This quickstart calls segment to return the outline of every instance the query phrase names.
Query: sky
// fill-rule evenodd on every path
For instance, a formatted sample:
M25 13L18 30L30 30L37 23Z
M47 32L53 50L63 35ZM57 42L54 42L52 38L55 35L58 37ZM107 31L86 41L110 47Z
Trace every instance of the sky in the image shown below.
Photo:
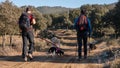
M9 0L13 2L13 4L18 6L19 7L26 5L26 6L29 5L37 7L40 6L50 6L51 7L56 6L60 6L70 8L77 8L81 6L81 5L90 4L109 4L114 3L119 1L117 0ZM6 0L0 0L0 2L4 2Z

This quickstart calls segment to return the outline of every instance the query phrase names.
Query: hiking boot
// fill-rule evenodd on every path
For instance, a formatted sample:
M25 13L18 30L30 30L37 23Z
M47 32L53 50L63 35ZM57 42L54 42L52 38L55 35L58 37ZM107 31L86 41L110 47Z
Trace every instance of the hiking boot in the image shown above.
M80 57L76 59L79 61L81 61L83 59Z
M25 58L25 56L28 56L28 52L27 54L22 54L22 58Z
M87 56L84 56L84 59L87 59Z
M83 59L80 58L76 60L80 61Z
M27 57L24 57L24 61L27 62Z
M21 57L24 59L25 57L25 55L23 53Z
M33 58L32 54L28 54L28 56L30 59L31 61Z

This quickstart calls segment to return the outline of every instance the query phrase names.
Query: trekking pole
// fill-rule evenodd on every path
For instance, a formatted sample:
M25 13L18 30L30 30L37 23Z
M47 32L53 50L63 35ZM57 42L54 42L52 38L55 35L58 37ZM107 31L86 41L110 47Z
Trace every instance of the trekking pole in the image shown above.
M90 53L90 34L88 39L89 51L89 55Z

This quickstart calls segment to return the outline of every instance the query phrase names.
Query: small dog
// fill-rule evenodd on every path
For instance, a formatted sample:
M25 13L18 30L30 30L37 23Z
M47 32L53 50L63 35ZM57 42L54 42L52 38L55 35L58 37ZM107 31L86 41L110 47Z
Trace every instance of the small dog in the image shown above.
M63 56L64 54L64 53L61 49L57 49L56 54L60 56Z
M51 41L47 41L46 39L46 41L52 44L52 47L48 50L48 54L52 54L52 56L59 55L60 56L64 55L64 53L60 48L60 44L61 46L60 41L54 34L51 39Z
M51 47L48 51L49 54L52 54L52 56L57 55L61 56L65 54L64 53L60 48L55 47Z
M89 45L90 50L92 50L96 49L96 48L95 44L91 43Z
M90 43L88 44L89 48L89 54L91 50L95 50L97 48L95 44L95 42Z

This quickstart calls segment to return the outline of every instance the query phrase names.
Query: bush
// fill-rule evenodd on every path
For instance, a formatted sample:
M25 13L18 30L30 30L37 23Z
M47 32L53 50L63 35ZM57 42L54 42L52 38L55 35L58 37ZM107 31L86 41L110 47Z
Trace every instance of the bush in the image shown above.
M52 32L47 30L43 30L45 31L40 32L40 35L39 33L40 38L46 38L50 39L54 36L52 35L56 35Z

